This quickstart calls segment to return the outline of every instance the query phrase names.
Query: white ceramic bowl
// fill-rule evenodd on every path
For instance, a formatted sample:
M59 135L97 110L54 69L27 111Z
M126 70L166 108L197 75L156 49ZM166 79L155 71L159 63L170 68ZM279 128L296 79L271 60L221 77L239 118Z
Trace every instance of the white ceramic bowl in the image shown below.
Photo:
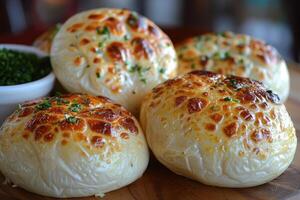
M15 85L9 86L0 86L0 126L5 119L9 115L16 109L17 105L21 103L48 95L53 88L55 79L54 73L52 72L46 76L40 79L30 82L22 84ZM19 45L7 44L0 44L0 49L7 48L5 49L10 49L22 52L34 53L39 57L43 57L47 56L45 53L32 46Z

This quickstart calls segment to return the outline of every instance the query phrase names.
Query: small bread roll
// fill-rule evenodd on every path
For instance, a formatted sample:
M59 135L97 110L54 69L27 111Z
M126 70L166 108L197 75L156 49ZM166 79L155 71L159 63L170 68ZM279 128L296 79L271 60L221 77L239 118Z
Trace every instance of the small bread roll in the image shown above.
M283 104L279 104L278 96L263 87L261 83L249 79L223 75L202 71L195 71L182 76L165 82L154 88L152 92L146 97L141 107L140 121L146 136L148 144L159 161L175 173L179 174L209 185L228 187L248 187L263 184L275 178L285 171L292 161L296 150L297 140L292 122Z
M86 93L106 96L126 107L126 108L133 113L137 115L143 96L158 84L176 75L177 60L175 50L169 38L152 22L144 17L128 10L116 9L96 9L79 13L70 18L61 28L54 39L51 51L51 60L56 76L61 83L68 91Z
M37 38L35 40L33 43L33 46L36 47L44 52L48 54L50 54L51 47L53 39L58 31L61 25L59 24L55 25L57 26L51 28L47 31L42 34Z
M137 121L128 111L104 97L94 97L86 95L78 95L72 94L59 97L46 98L30 103L24 104L7 119L0 130L0 169L6 178L15 184L29 191L42 195L61 198L68 197L79 197L93 195L99 195L126 186L141 176L147 167L149 156L146 142L142 131Z
M249 78L260 81L269 89L278 94L282 103L286 100L289 94L289 90L290 86L288 70L285 62L276 50L276 49L271 46L266 44L262 41L255 39L250 36L241 34L235 34L231 32L225 32L220 34L205 34L205 35L188 39L176 47L178 58L178 73L183 74L193 70L205 70L227 75L229 74Z

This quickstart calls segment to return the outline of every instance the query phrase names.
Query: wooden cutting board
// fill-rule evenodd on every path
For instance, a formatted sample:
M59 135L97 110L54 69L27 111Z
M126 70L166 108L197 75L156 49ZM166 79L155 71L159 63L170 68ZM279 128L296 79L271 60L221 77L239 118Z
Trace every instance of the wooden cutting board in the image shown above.
M249 200L255 199L262 200L266 199L275 200L300 200L300 148L297 148L295 159L289 168L278 178L266 184L256 187L241 189L233 189L213 187L207 186L202 184L177 175L173 173L159 163L152 157L147 170L143 176L135 182L124 188L108 193L101 199L106 200L116 200L120 199L125 200L192 200L200 199L219 200ZM300 66L296 67L293 63L290 67L291 83L291 93L290 97L286 103L286 106L293 120L299 140L298 141L298 147L300 142ZM19 188L12 188L11 186L0 184L0 200L11 200L15 199L26 200L49 200L55 198L49 198L36 195ZM89 197L85 198L74 198L77 199L87 200L100 199L95 197ZM4 180L3 176L0 176L0 181L3 182Z

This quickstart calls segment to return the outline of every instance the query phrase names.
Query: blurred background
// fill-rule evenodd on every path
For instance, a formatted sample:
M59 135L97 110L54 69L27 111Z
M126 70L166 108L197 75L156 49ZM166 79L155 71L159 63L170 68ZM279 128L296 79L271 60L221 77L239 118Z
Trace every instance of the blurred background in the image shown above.
M115 7L132 9L150 18L162 28L171 38L175 42L180 42L183 38L212 31L221 31L230 30L235 32L246 33L261 39L276 47L285 58L299 62L300 60L300 16L299 3L295 0L0 0L0 43L9 43L9 42L30 44L39 34L58 23L62 23L69 17L77 12L89 9L103 7Z

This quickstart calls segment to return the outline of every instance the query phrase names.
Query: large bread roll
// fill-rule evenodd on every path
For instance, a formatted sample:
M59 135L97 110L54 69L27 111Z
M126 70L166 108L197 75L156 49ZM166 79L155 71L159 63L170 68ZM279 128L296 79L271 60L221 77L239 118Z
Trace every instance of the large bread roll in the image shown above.
M125 109L103 97L94 97L86 95L68 95L60 97L47 98L23 105L8 118L0 129L0 169L6 178L15 184L29 191L42 195L61 198L66 197L76 197L102 194L122 187L134 181L141 176L147 167L149 156L146 142L142 131L136 119Z
M240 34L236 34L229 32L225 32L220 34L205 34L205 35L188 39L176 47L179 65L178 73L183 74L193 70L205 70L223 74L226 75L230 74L231 75L246 77L263 82L268 89L270 89L280 96L281 102L283 102L287 99L289 92L289 76L286 64L275 48L264 43L264 42L247 35Z
M175 173L185 176L209 185L228 187L248 187L265 183L275 178L285 171L292 161L296 150L297 140L292 122L283 104L279 104L279 99L277 95L266 89L258 82L245 78L240 78L233 76L228 77L210 72L200 71L195 71L178 78L170 80L154 88L152 92L146 97L141 108L140 119L142 127L145 132L148 144L159 161Z
M76 14L64 23L54 39L51 51L51 60L56 76L61 83L68 91L86 93L106 96L125 107L135 114L138 113L141 101L145 94L151 90L157 84L175 76L177 64L176 53L171 41L154 23L144 17L128 10L114 9L94 9Z

